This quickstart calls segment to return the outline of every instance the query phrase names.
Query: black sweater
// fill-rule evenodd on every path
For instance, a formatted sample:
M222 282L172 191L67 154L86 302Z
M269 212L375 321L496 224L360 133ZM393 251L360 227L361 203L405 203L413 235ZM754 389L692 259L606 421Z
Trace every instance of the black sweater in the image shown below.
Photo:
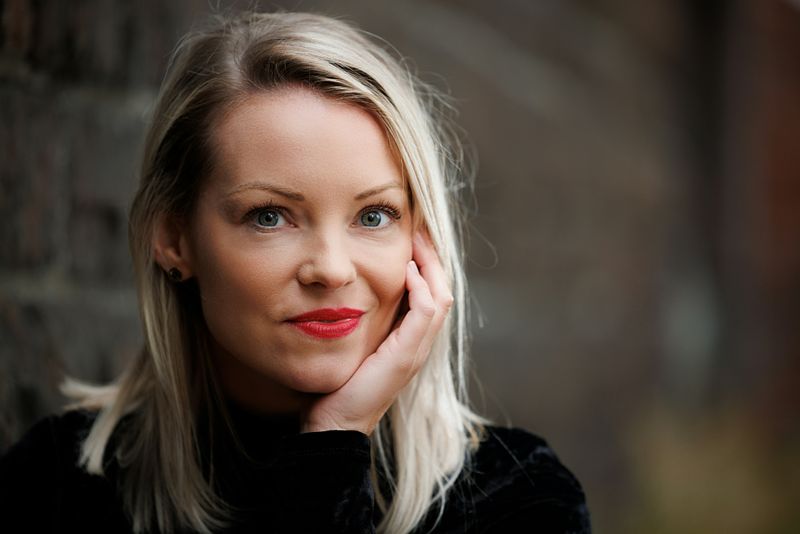
M372 533L380 518L369 476L370 439L358 431L333 431L298 434L296 421L285 418L268 418L234 410L233 421L242 445L251 457L247 459L234 448L215 444L216 490L222 498L236 509L236 521L226 532L327 532ZM415 532L458 533L505 533L528 532L545 534L590 533L589 516L581 486L541 438L518 429L487 427L487 436L449 494L444 513L436 524L437 507ZM85 411L73 411L41 420L0 459L0 531L11 532L132 532L117 494L115 470L110 469L107 477L92 476L76 466L79 447L96 415Z

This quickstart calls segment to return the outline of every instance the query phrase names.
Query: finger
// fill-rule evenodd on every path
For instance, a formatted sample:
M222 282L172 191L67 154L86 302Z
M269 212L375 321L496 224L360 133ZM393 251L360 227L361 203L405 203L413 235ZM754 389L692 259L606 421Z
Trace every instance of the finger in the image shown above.
M413 247L413 252L414 258L420 265L421 274L428 284L432 295L440 310L446 313L452 304L453 298L448 279L441 265L439 257L434 248L432 243L428 237L418 233L414 236Z
M415 235L414 251L415 257L424 263L421 270L421 275L425 278L437 307L436 317L431 321L431 326L422 344L427 350L434 342L437 335L454 300L450 287L449 281L441 265L440 259L427 232L420 232Z
M417 366L417 359L421 350L422 343L426 340L428 331L433 327L437 309L427 283L418 271L415 262L411 261L407 267L406 283L408 291L409 310L400 323L399 327L393 331L381 345L376 352L377 359L389 361L392 365L405 370L410 370Z
M430 327L431 322L436 315L437 308L428 284L421 274L416 262L412 260L407 266L406 286L408 290L408 305L409 309L402 321L398 330L398 340L406 350L416 347Z
M392 330L396 329L401 324L402 320L405 316L409 310L408 291L406 290L403 295L398 306L398 310L396 314L395 320L391 329Z
M419 272L414 261L410 261L407 266L406 285L408 290L409 310L396 330L392 331L374 353L364 361L347 385L356 404L366 407L377 401L389 405L402 388L406 386L423 365L430 351L429 334L434 327L434 319L436 315L436 307L426 282ZM383 400L375 398L375 391L384 392Z

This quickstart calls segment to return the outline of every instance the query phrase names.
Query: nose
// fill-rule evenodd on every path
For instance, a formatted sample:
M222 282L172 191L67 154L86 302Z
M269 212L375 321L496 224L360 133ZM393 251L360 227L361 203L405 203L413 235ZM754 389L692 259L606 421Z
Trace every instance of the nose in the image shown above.
M297 280L305 286L317 287L327 289L335 289L343 287L353 282L356 278L356 270L350 254L342 240L334 236L324 236L309 242L306 259L300 266L297 273Z

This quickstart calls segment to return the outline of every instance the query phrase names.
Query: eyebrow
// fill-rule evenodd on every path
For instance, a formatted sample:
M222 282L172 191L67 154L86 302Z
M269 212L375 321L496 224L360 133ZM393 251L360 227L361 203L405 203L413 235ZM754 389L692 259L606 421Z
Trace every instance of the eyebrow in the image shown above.
M293 200L300 201L304 201L305 197L300 193L290 189L277 186L262 182L250 182L237 186L226 195L226 198L246 190L266 190Z
M262 182L249 182L236 187L226 195L226 198L246 190L265 190L296 201L305 201L305 196L294 190ZM402 185L392 182L371 188L360 193L353 198L356 200L362 200L378 194L389 189L403 189Z
M361 193L357 194L354 198L356 200L362 200L367 198L378 194L389 189L404 189L400 184L393 182L390 183L384 184L367 190Z

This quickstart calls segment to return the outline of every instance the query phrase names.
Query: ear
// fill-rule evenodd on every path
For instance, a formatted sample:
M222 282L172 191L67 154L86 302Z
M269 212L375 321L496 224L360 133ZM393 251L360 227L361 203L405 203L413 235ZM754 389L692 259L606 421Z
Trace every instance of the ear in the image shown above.
M176 268L182 273L182 280L187 280L194 275L194 263L192 258L189 235L189 227L185 219L169 214L162 214L156 221L153 232L152 243L155 260L164 271L169 272L171 268Z

